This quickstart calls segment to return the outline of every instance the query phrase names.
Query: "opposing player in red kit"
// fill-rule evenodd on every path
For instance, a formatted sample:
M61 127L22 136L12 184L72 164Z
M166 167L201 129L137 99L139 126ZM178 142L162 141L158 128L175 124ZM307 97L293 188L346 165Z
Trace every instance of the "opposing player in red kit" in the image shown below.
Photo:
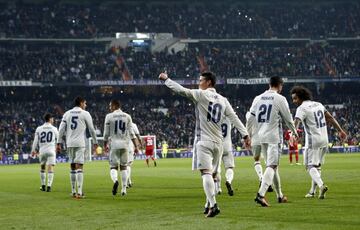
M145 147L146 163L149 168L149 158L150 158L154 161L154 165L155 167L157 166L156 161L154 155L155 145L153 137L149 136L145 136L144 139Z
M293 154L295 154L296 164L296 165L300 165L299 161L299 157L298 142L293 136L291 131L289 130L287 130L285 134L285 140L286 140L288 144L288 148L290 164L292 165ZM301 131L301 130L297 130L299 134Z

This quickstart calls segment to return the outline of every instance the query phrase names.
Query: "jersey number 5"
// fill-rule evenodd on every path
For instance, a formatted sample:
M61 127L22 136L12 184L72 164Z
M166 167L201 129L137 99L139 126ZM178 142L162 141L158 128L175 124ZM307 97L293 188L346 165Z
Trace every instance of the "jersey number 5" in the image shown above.
M73 116L71 119L71 125L70 126L71 130L75 130L77 128L78 122L79 121L77 121L79 117L77 116Z

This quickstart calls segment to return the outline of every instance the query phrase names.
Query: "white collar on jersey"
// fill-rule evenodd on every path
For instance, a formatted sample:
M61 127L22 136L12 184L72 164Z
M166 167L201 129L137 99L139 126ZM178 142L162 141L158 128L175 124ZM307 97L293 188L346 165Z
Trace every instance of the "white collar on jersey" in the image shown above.
M212 87L205 89L211 91L216 92L216 89Z
M267 92L271 92L276 93L278 92L276 90L268 89Z

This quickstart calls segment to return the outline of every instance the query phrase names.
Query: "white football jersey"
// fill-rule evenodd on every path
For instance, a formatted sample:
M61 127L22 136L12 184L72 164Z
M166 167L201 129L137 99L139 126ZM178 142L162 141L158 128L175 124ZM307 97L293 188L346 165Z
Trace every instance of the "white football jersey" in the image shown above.
M140 135L140 133L138 128L136 124L134 123L132 123L132 128L136 138L137 135L141 136ZM130 148L129 152L133 153L135 148L135 147L131 139L130 138L129 144Z
M119 109L107 114L105 119L104 130L104 141L110 141L110 149L118 149L129 148L129 141L135 137L132 120L131 116Z
M325 116L326 109L321 103L313 101L305 101L297 108L295 117L301 120L304 126L306 136L305 139L305 147L310 148L319 148L328 146L328 139L327 126Z
M290 130L295 133L296 131L288 103L285 97L279 94L273 90L267 90L262 94L255 98L251 108L250 109L250 114L252 115L250 118L250 123L254 122L257 126L259 142L264 143L277 144L282 143L283 138L282 125L282 119Z
M223 123L221 125L222 132L224 140L223 141L223 147L224 151L228 151L231 152L232 150L232 145L231 132L232 128L230 120L227 118L225 118Z
M49 123L47 122L42 125L36 128L34 141L32 147L32 152L36 151L34 150L39 150L39 154L46 153L56 153L56 145L59 135L58 129Z
M227 99L216 92L215 88L209 88L205 90L197 89L188 89L183 87L179 84L172 80L168 78L165 82L166 86L175 92L187 97L192 100L195 104L195 112L196 122L195 135L197 141L213 141L218 143L222 143L223 139L221 128L221 126L226 116L230 121L239 131L243 137L249 134L248 133L245 127L236 114Z
M86 139L86 128L88 128L94 144L97 144L97 140L95 131L92 118L89 112L84 110L79 107L74 107L73 109L69 110L64 114L60 125L59 132L60 140L57 140L59 144L63 135L66 135L66 143L67 147L85 147Z

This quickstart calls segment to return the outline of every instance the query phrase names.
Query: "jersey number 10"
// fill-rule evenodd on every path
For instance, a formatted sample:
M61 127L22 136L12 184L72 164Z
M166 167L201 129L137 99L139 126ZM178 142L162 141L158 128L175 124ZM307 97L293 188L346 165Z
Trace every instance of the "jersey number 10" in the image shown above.
M213 104L213 102L209 102L207 116L207 121L213 121L215 124L219 122L221 118L221 113L222 107L219 103Z

